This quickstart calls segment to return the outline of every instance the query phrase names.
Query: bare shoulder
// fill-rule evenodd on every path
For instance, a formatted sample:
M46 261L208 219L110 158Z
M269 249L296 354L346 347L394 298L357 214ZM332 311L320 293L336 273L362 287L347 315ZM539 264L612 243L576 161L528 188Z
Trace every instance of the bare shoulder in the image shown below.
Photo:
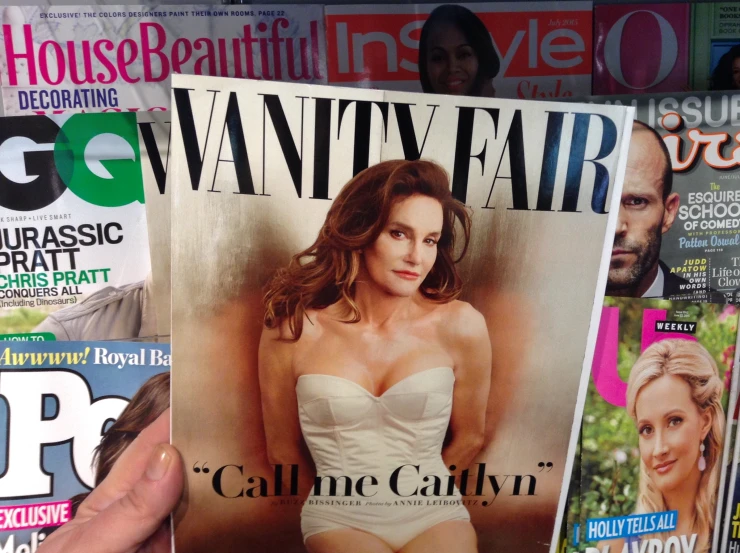
M263 327L259 345L258 358L260 377L263 384L269 388L271 382L292 382L297 370L296 362L306 356L306 352L310 352L315 345L321 332L321 314L308 312L304 315L302 331L300 337L296 340L287 320L282 321L280 325L273 328Z
M468 303L463 301L455 301L444 305L439 317L440 335L443 343L454 361L456 376L461 382L463 378L469 377L475 379L482 378L483 373L490 372L492 351L486 320L481 313Z
M314 337L320 330L322 316L320 311L314 310L309 310L304 315L303 320L302 333L298 340L294 339L294 334L291 328L288 320L283 320L280 325L272 328L263 326L261 342L266 343L282 344L286 347L291 344L296 345L302 342L308 341Z
M263 325L260 342L261 346L272 346L289 340L290 332L287 323L284 323L278 326L270 328L264 325Z
M446 338L461 343L465 343L476 342L484 338L488 341L488 330L486 321L482 314L470 304L461 300L456 300L443 305L441 315L442 330Z
M290 340L290 332L286 322L277 327L271 328L264 326L263 327L259 345L259 364L261 369L268 366L275 367L279 367L286 371L292 364L295 348L295 341Z
M267 364L280 366L284 370L292 369L293 361L299 350L315 339L318 323L317 318L307 314L304 318L301 336L296 340L287 320L282 321L280 325L270 328L263 326L259 347L260 366Z
M303 320L302 334L299 340L303 344L315 342L323 333L326 327L327 319L330 315L327 309L323 309L319 310L315 309L308 309L304 315Z

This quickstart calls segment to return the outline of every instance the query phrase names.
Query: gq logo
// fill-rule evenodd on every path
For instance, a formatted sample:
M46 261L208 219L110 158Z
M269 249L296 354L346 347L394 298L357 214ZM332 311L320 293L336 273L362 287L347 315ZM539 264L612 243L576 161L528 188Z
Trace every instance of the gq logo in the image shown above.
M136 118L132 113L73 114L60 128L51 118L37 116L1 118L0 123L0 207L16 211L31 211L43 208L53 203L69 188L76 196L91 204L107 207L116 207L144 201Z

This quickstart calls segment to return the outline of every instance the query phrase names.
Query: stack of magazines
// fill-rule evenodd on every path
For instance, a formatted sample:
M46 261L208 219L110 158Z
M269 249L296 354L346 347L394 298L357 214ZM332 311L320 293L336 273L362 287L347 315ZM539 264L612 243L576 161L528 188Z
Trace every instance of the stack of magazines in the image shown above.
M2 91L7 117L0 118L0 525L0 552L35 553L103 480L137 435L170 407L171 441L183 457L186 493L174 513L172 546L177 553L208 551L359 552L686 553L733 552L740 544L737 346L740 292L740 96L729 92L671 92L708 77L689 72L689 45L719 37L688 36L688 21L730 14L728 6L640 9L566 2L551 14L528 4L391 8L387 6L197 6L81 8L8 8L3 12ZM675 39L675 72L652 78L616 69L607 53L645 17ZM476 69L441 70L455 21L468 23L467 44L454 52L458 69L472 50ZM113 33L118 39L79 39L80 34ZM60 21L53 39L46 35L51 13ZM629 90L655 94L595 96ZM712 53L715 67L730 48ZM365 48L372 41L389 55Z

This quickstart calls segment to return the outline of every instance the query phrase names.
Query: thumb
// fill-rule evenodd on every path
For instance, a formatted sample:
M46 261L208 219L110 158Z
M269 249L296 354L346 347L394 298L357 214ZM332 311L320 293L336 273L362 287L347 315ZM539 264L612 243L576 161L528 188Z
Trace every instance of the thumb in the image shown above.
M90 551L107 551L113 553L130 553L135 551L151 536L156 532L175 507L182 494L184 476L181 459L176 449L168 444L160 444L153 451L143 474L128 493L120 498L90 520L85 529L85 540ZM86 550L83 546L80 551Z

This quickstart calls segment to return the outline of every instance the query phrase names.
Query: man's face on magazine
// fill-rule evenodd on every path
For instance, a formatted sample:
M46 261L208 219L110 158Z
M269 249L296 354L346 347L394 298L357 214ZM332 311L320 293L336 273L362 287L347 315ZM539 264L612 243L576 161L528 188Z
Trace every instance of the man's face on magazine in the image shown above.
M635 127L630 146L617 226L611 259L607 290L612 292L624 289L636 288L657 264L661 245L662 234L668 230L674 217L666 218L666 204L663 199L664 182L663 181L666 159L655 136L639 127Z

